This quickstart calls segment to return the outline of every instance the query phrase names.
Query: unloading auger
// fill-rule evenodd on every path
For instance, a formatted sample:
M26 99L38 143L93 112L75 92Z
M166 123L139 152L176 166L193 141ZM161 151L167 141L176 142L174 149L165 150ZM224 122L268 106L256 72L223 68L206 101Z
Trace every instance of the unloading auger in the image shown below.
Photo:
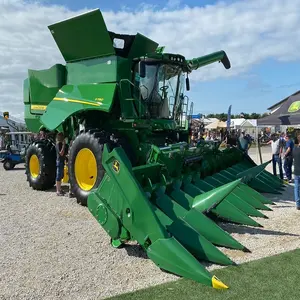
M190 90L188 74L202 66L220 61L227 70L231 66L225 51L220 51L190 60L179 54L164 53L157 43L142 35L123 35L108 31L100 11L95 10L49 26L52 35L65 60L67 65L57 64L46 70L29 70L28 77L24 82L25 121L31 132L45 131L48 137L33 141L26 151L26 175L30 186L37 190L48 190L55 185L55 136L61 130L68 140L73 141L69 151L68 166L69 184L79 203L86 206L110 237L112 246L118 248L130 240L138 242L153 262L162 269L216 288L228 288L225 284L206 270L199 262L204 261L225 265L235 265L233 261L221 251L219 247L250 251L219 226L216 221L230 222L250 226L261 226L253 217L266 218L262 211L272 210L268 205L272 203L260 192L280 193L284 186L279 179L264 170L267 163L258 166L245 154L237 148L220 150L217 144L204 143L194 147L189 146L189 102L184 90Z

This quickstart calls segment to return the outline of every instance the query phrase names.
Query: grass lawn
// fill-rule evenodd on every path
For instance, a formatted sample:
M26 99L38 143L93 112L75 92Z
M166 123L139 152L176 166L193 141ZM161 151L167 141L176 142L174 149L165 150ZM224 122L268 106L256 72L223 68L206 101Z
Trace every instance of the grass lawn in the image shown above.
M234 300L273 300L277 299L284 300L300 300L300 248L293 251L243 264L235 267L233 266L211 272L216 275L220 280L230 287L226 290L216 290L186 279L179 279L178 281L160 285L130 293L110 298L116 300L149 300L153 299L174 300L218 300L220 299L225 300L229 299Z

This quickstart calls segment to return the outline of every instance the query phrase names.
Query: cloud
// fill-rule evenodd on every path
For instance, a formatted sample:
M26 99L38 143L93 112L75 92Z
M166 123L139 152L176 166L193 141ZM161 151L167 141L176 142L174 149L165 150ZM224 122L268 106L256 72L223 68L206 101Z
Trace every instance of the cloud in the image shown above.
M221 64L210 65L193 73L191 79L196 82L246 74L251 68L266 59L273 59L279 61L295 61L300 59L300 42L299 38L300 30L300 7L298 2L293 0L262 0L240 1L229 4L222 2L216 4L193 8L183 7L181 1L170 0L164 9L159 10L154 6L140 5L137 11L131 12L126 9L118 12L108 11L103 13L109 30L121 33L133 33L139 32L148 36L166 47L165 51L184 54L187 58L197 57L222 49L226 51L232 64L231 70L225 70ZM23 112L22 86L28 68L37 69L47 68L56 63L65 63L47 27L48 25L83 12L85 9L74 12L62 6L45 4L47 2L26 2L19 0L2 1L0 3L1 18L0 25L0 111L10 110L12 115L22 116Z

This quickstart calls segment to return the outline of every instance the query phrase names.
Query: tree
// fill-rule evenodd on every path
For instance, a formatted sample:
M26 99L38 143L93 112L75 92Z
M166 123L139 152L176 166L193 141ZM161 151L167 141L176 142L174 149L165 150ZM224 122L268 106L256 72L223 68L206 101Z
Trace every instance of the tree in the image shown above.
M257 119L261 117L261 115L257 113L251 113L250 116L251 119Z
M223 113L222 112L219 116L219 120L224 121L228 120L227 119L227 114Z
M208 118L215 118L215 114L209 114L205 117Z
M238 118L253 119L257 119L268 115L268 113L261 114L253 112L254 113L248 114L250 113L231 114L231 118L234 119ZM214 114L212 113L205 116L207 118L216 118L220 120L225 121L227 120L227 113L218 113Z

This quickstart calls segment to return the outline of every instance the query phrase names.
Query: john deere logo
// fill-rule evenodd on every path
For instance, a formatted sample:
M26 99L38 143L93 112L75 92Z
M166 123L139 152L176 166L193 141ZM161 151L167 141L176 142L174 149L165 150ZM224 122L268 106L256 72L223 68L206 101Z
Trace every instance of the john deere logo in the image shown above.
M297 112L300 108L300 101L296 101L292 103L288 109L288 112L292 112L290 113Z
M120 168L120 164L116 159L113 163L113 169L117 174L119 172Z

